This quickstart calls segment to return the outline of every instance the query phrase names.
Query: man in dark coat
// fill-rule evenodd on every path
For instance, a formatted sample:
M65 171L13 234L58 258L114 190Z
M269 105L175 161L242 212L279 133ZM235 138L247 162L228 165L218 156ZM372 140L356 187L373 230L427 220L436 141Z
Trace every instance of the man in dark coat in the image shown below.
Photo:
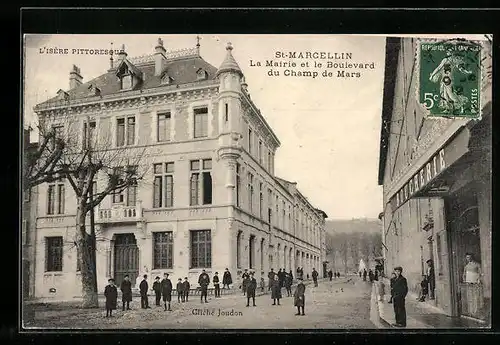
M164 273L164 277L162 281L161 282L161 286L162 294L164 305L164 310L167 311L171 311L171 296L173 287L171 282L169 278L168 279L169 275L168 273ZM168 303L168 310L167 307L167 301Z
M218 272L215 272L215 274L212 280L214 285L214 297L216 298L220 297L220 282L218 274Z
M268 280L269 278L268 283L269 283L268 287L268 291L271 290L271 286L274 280L275 276L276 273L274 271L272 267L270 271L268 274Z
M393 269L396 275L393 285L393 304L396 322L394 326L399 327L406 327L406 317L405 302L405 298L408 292L407 280L402 274L403 268L398 266Z
M435 284L435 275L433 261L430 259L426 261L428 267L427 268L427 279L429 287L428 286L429 294L429 299L433 300L434 298Z
M155 293L155 304L156 306L160 306L161 296L161 287L160 278L158 275L155 279L155 281L153 284L153 289Z
M273 300L273 305L276 305L276 301L277 301L277 305L280 305L280 300L282 297L281 292L281 288L278 277L279 276L275 275L274 280L270 283L272 284L271 289L271 297Z
M278 277L278 281L279 281L280 288L282 288L284 284L283 285L284 281L284 275L283 277L284 271L283 273L282 269L279 269L278 274L277 272Z
M110 278L107 283L109 283L105 288L104 294L106 299L105 305L106 309L106 317L111 317L112 315L112 310L117 308L117 299L118 295L117 288L114 283L114 279Z
M291 268L288 274L290 277L293 284L293 274Z
M201 295L200 300L202 304L203 302L203 298L205 301L206 304L207 302L208 286L210 282L210 279L208 275L205 270L203 270L199 277L198 284L200 285L201 291Z
M292 279L291 272L285 275L285 279L284 283L287 293L287 297L289 297L292 295L291 288L293 281L294 280Z
M232 284L232 279L231 274L228 269L227 267L223 275L223 289L225 289L226 285L228 289L230 288L230 284Z
M367 273L366 269L364 269L363 272L363 281L366 281Z
M333 274L332 270L329 270L328 273L329 280L332 281Z
M184 302L185 298L184 293L184 285L182 281L182 278L179 278L178 281L176 288L178 297L178 301L179 303Z
M244 272L241 277L242 279L242 284L241 289L242 287L243 295L247 294L246 293L246 287L248 282L249 276L248 270L246 269L245 268Z
M257 285L257 282L255 278L254 279L254 274L252 271L248 280L247 287L246 285L247 290L246 294L247 298L247 303L246 307L249 307L250 299L251 297L253 300L253 306L256 306L255 301L255 297Z
M185 300L185 302L188 302L188 298L190 290L190 284L187 277L185 277L185 279L183 283L183 288Z
M142 280L139 286L140 293L141 297L141 308L148 309L146 308L151 308L149 307L148 296L148 292L149 286L147 280L147 275L144 275Z
M315 287L318 287L318 272L314 269L316 268L313 268L312 275L312 277L314 284Z
M125 311L125 305L127 310L131 310L129 305L132 300L132 293L131 282L128 275L125 275L120 287L122 294L122 300L123 306L122 310Z
M374 275L372 270L370 269L368 273L370 283L371 281L372 283L374 279Z
M298 278L299 283L298 284L294 293L294 306L296 306L298 310L297 314L294 315L305 315L304 309L305 307L305 286L303 283L302 278ZM302 314L301 311L301 307L302 309Z

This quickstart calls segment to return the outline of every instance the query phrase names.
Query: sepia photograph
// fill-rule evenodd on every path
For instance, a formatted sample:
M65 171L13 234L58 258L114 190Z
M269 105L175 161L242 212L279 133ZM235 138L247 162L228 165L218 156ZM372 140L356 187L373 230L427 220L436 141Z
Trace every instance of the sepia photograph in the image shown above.
M23 35L22 170L20 210L21 313L23 330L215 330L219 329L328 330L489 329L491 325L492 221L492 35L256 34L27 34Z

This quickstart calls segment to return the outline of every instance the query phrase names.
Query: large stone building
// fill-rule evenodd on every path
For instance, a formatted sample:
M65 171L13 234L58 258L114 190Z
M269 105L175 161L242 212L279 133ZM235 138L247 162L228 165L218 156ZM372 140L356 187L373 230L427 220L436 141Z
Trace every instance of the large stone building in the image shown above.
M167 271L174 280L188 276L194 287L203 268L212 276L217 270L220 275L228 267L235 280L245 268L255 271L259 280L271 269L304 267L305 273L321 267L325 257L325 213L314 207L298 189L296 183L276 177L274 173L275 154L280 142L250 97L243 73L232 55L232 46L228 44L226 57L218 69L201 58L199 43L195 48L168 52L159 39L154 54L132 59L127 57L124 47L107 72L83 84L80 69L74 66L70 74L70 90L58 92L58 96L36 106L35 110L40 118L73 117L79 125L78 136L83 143L84 128L90 128L98 138L110 139L113 147L146 148L147 155L141 163L151 168L136 187L106 197L96 210L98 290L103 291L109 277L114 277L119 285L125 274L129 274L133 282L147 272L151 280ZM39 187L36 261L36 296L66 299L81 295L81 284L74 241L76 204L72 188L66 180ZM98 179L97 190L105 188Z
M411 290L418 292L422 274L426 274L426 261L430 259L434 261L436 281L435 298L431 303L440 308L449 315L471 317L487 322L490 312L491 284L491 115L491 46L485 45L482 55L484 72L481 87L481 101L483 113L482 120L433 118L425 117L416 97L417 69L415 65L416 40L412 38L387 38L379 170L379 184L383 186L383 236L386 274L396 266L402 266ZM480 284L472 284L464 281L464 270L466 253L471 253L480 264L482 275Z

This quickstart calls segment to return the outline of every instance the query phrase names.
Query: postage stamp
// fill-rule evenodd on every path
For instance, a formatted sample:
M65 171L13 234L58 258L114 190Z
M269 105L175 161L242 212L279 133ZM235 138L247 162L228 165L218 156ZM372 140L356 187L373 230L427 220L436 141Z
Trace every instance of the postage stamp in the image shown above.
M431 41L421 40L417 46L418 63L420 68L419 73L418 99L420 104L428 111L428 116L435 117L447 117L480 118L481 52L481 45L472 41L453 40L449 41Z

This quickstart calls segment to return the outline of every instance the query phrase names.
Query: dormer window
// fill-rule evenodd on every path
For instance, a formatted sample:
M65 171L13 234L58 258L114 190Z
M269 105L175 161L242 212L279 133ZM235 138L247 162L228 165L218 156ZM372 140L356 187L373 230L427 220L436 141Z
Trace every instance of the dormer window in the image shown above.
M162 84L170 85L174 80L173 78L166 73L165 73L162 78L161 80Z
M203 69L201 68L197 70L197 80L204 80L208 78L208 73Z
M69 98L69 94L61 89L57 92L58 99L61 100L67 100Z
M101 90L97 87L94 85L89 85L88 89L90 97L91 96L99 96L101 92Z
M132 76L129 72L129 74L126 74L121 77L121 89L124 90L131 89L132 87Z

